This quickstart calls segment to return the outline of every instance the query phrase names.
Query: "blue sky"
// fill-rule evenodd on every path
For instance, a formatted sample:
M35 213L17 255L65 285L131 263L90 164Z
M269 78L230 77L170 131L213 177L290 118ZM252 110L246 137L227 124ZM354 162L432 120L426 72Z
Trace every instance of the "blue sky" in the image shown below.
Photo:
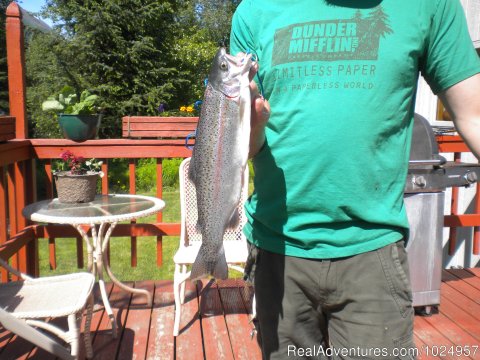
M23 8L31 12L38 12L45 3L45 0L21 0L20 5Z
M45 0L20 0L19 3L21 7L30 12L37 12L41 10L41 7L45 5ZM51 21L47 19L41 19L44 20L47 24L52 25Z

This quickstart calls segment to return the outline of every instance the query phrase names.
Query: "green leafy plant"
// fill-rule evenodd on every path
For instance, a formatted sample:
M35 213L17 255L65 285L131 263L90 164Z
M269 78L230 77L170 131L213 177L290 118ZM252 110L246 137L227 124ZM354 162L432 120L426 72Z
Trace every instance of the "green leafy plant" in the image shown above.
M79 99L73 88L69 86L65 86L57 96L50 96L47 100L42 103L42 111L52 111L63 114L80 115L89 115L98 113L99 109L97 105L99 98L97 95L93 95L87 90L82 91Z
M101 169L102 161L99 161L93 158L88 160L80 156L76 156L71 152L67 150L63 152L59 156L62 161L58 162L57 167L58 171L69 171L73 175L81 175L85 174L89 171L94 172L98 172L102 174Z

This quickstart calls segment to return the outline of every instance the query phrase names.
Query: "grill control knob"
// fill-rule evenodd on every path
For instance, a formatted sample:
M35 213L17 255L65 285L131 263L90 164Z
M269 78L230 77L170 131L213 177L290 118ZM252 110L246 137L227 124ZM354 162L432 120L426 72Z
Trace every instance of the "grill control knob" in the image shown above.
M414 184L421 188L422 188L426 187L427 183L427 182L424 176L420 175L420 176L415 177L414 182Z
M464 176L465 180L470 184L477 182L478 178L477 179L477 174L474 172L467 172Z

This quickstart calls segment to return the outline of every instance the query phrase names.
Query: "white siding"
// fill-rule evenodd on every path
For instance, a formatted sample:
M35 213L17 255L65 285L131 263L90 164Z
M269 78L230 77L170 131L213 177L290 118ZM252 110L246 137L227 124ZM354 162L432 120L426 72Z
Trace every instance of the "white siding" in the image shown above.
M474 43L476 48L480 48L480 0L460 0L465 12L468 26L471 38Z

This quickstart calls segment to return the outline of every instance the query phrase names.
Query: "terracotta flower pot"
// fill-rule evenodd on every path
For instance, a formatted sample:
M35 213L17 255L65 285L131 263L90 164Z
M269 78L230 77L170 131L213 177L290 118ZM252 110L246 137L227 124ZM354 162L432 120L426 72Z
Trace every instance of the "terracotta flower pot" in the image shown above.
M59 201L62 203L81 203L90 202L94 200L96 194L97 184L97 180L100 175L98 172L88 172L82 175L75 175L70 173L70 171L62 171L54 173L55 182Z

